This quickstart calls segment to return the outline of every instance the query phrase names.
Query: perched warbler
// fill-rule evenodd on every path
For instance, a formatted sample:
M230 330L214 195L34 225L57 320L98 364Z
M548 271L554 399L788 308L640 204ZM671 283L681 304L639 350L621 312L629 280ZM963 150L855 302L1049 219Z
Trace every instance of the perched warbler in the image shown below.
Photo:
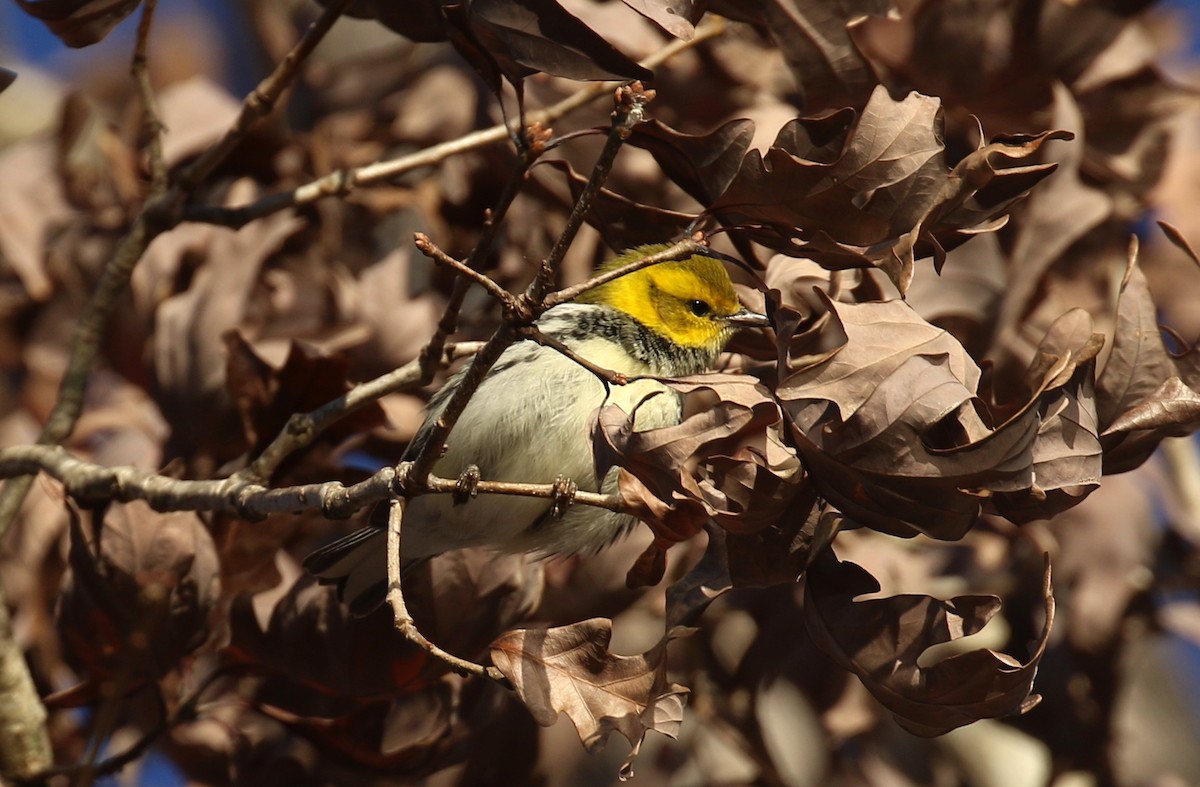
M460 417L434 470L435 475L454 478L474 465L483 480L551 484L564 475L584 490L597 491L588 430L596 408L612 403L635 415L634 429L643 430L676 424L682 419L679 395L656 380L637 380L624 385L610 385L566 355L528 340L512 344L490 370ZM712 257L699 255L646 267L585 292L577 301L552 307L536 323L539 330L598 367L629 375L681 376L707 370L739 327L768 325L766 317L741 307L724 264ZM598 551L629 531L636 522L632 516L589 506L572 506L555 518L546 499L482 494L462 503L447 495L422 495L408 502L403 521L402 558L407 563L455 549L480 545L505 552L556 555ZM385 530L369 526L311 553L304 566L324 582L338 584L339 594L356 614L365 614L383 601L386 589ZM414 457L463 376L462 371L451 378L430 400L427 417L405 456ZM603 265L600 273L668 248L660 244L634 248ZM599 486L605 494L616 491L618 471L614 467Z

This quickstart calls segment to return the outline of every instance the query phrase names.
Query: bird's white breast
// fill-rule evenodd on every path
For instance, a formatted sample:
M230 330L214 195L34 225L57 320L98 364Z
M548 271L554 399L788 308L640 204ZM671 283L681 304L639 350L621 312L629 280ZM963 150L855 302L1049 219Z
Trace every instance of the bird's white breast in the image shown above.
M680 416L679 396L658 381L641 380L622 386L606 386L597 376L558 352L526 341L509 347L473 396L447 441L447 451L434 468L437 476L456 478L471 464L478 466L483 480L549 484L562 474L576 482L581 490L597 491L589 434L598 407L613 402L629 413L637 407L635 426L641 430L678 423ZM561 519L547 520L548 500L483 494L463 504L455 504L449 495L427 495L412 500L405 516L404 555L407 560L465 546L489 546L515 552L573 553L603 548L632 523L628 516L580 505L570 507ZM635 376L650 371L611 340L591 337L563 339L575 352L600 367ZM601 484L604 493L616 491L616 469Z

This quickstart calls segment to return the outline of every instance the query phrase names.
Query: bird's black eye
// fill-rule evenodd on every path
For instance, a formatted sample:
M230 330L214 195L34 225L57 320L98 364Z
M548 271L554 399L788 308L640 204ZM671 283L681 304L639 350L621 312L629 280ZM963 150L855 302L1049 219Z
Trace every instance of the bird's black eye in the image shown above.
M711 306L706 302L702 300L692 300L688 302L688 307L693 314L699 317L704 317L711 313Z

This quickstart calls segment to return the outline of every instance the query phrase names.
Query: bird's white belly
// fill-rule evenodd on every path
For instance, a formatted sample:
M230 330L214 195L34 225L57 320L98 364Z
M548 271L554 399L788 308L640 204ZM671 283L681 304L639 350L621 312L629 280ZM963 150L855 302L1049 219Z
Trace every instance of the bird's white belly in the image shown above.
M438 476L456 478L471 464L478 466L483 480L550 484L561 475L572 479L581 490L597 491L589 434L596 409L606 402L605 384L593 374L554 350L527 343L510 347L497 364L498 370L511 361L523 361L487 377L469 403L447 441L447 451L434 468ZM484 494L458 505L448 494L420 496L410 502L405 518L404 555L407 560L465 546L489 546L506 551L535 551L566 554L604 547L632 523L628 516L580 505L570 507L561 519L546 520L549 500ZM628 413L645 400L637 410L636 427L641 430L678 423L680 416L679 396L658 381L641 380L622 386L612 385L606 401L620 405ZM592 339L576 345L576 352L599 366L635 375L647 371L609 341ZM616 470L604 479L602 492L616 491Z

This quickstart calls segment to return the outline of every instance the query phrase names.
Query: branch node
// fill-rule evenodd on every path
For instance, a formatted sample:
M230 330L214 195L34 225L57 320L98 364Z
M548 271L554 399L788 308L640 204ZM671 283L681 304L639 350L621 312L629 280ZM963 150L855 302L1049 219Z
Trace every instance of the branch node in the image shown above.
M531 326L540 315L542 309L539 303L527 293L522 293L506 303L504 316L506 321L510 324L517 327Z
M240 518L251 522L260 521L266 518L265 514L254 505L255 498L267 489L257 484L241 484L235 488L232 497L233 504Z
M102 473L86 474L78 481L68 481L64 483L68 495L85 507L106 503L114 499L119 491L119 485L116 475L110 471Z
M305 441L306 444L315 438L315 424L311 413L305 412L303 413L294 413L290 416L286 425L286 430L288 434Z
M389 490L393 497L409 497L421 491L420 487L412 472L413 463L405 461L396 465L394 469L394 475L388 484Z
M467 281L477 283L491 295L503 304L507 305L513 300L513 296L489 277L479 272L465 262L457 260L442 250L426 235L420 232L414 232L414 245L427 257L439 264L448 267Z
M345 486L340 484L327 484L322 488L321 501L321 509L324 516L333 519L344 519L353 511L349 493Z

